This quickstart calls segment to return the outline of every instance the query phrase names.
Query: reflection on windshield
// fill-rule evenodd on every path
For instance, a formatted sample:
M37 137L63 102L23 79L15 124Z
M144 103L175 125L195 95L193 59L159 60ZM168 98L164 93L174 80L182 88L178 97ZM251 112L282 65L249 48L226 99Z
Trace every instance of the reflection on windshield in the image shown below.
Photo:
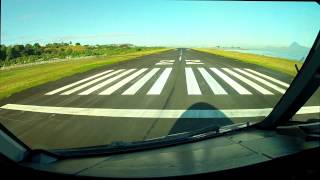
M31 148L46 149L60 149L107 145L116 146L166 137L183 137L177 135L209 131L224 132L240 127L263 121L286 92L297 73L296 67L301 68L320 29L320 13L318 4L311 2L249 2L173 1L100 1L72 0L67 2L45 1L15 1L3 0L1 4L1 14L0 83L0 122ZM310 119L319 114L319 93L316 93L294 119Z

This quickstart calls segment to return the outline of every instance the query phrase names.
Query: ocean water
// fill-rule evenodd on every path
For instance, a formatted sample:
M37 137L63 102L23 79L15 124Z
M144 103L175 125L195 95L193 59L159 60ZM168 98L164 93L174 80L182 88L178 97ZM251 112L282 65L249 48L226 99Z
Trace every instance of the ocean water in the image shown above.
M274 57L284 58L297 61L304 61L307 56L308 53L306 52L295 52L297 53L291 52L292 53L286 52L275 51L263 50L258 50L252 49L247 50L231 49L227 49L227 51L234 51L246 53L261 55L269 56Z

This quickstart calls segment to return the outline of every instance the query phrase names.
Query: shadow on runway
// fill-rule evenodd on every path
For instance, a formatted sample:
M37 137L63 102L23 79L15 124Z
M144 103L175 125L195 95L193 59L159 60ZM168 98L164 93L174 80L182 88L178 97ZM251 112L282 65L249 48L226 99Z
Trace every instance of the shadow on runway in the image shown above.
M201 129L206 128L209 126L217 126L217 128L222 126L229 125L233 124L232 120L225 116L225 114L218 109L211 105L207 103L201 102L194 104L188 108L186 112L177 120L171 129L169 133L170 134L174 134L193 131ZM204 115L202 114L203 115L198 114L202 112L197 110L213 110L214 111L209 114L214 114L214 118L196 118L197 116L200 117ZM204 113L208 113L208 111L207 112L203 112Z

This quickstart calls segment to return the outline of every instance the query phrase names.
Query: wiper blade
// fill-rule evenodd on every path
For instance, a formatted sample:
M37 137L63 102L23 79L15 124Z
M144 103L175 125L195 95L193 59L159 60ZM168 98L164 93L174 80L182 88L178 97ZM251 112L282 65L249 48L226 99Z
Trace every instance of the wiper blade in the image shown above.
M196 130L189 133L189 137L194 138L200 138L211 135L215 135L219 133L219 131L220 127L216 125L212 125L210 126Z
M221 134L229 132L247 127L252 125L256 123L250 122L242 122L244 123L239 123L223 126L220 127L216 125L214 125L207 127L191 132L189 136L196 139L200 138L209 137L216 135L221 135Z

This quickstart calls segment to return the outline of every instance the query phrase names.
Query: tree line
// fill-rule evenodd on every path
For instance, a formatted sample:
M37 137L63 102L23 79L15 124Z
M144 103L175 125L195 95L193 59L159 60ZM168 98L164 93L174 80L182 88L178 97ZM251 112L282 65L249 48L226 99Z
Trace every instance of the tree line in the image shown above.
M115 45L117 44L109 45L82 45L79 43L72 44L72 42L69 43L51 43L44 45L40 45L39 43L20 45L12 45L8 46L4 45L1 45L0 52L0 66L5 66L13 64L20 64L47 60L55 58L69 58L87 56L109 55L127 53L131 52L140 51L147 47L138 47L131 44L125 44Z

